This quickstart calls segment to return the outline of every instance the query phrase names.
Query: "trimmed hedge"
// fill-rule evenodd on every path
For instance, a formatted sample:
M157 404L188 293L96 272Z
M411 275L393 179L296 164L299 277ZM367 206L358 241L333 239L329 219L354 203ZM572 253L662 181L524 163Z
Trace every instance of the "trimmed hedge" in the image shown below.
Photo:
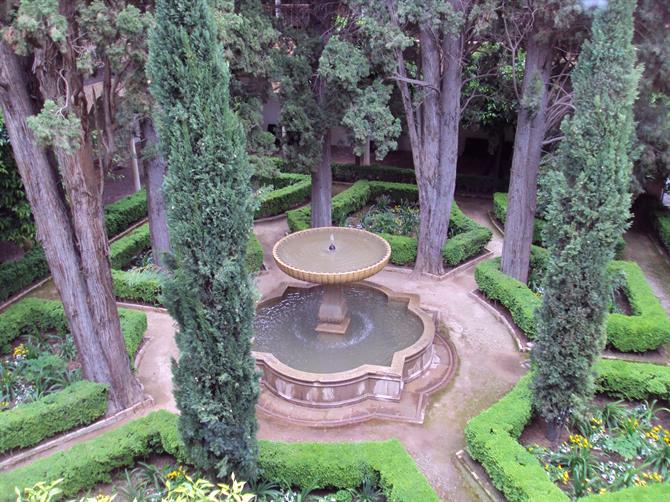
M103 384L82 380L71 385L60 391L52 393L31 403L23 404L12 409L0 413L0 454L15 448L23 448L35 445L48 438L79 426L87 425L104 415L107 409L107 386Z
M113 269L121 269L129 265L137 255L151 248L151 243L149 223L142 225L125 236L111 243L110 244L110 264Z
M374 471L379 474L381 487L389 502L438 502L438 498L412 459L397 440L381 442L347 443L288 443L260 441L259 467L267 479L280 481L296 486L313 486L332 489L353 488L360 485L366 472ZM133 466L137 460L156 454L166 453L184 461L184 451L177 432L177 415L161 410L61 452L9 472L0 473L0 501L13 500L14 486L23 488L41 481L63 480L59 487L69 496L93 488L99 483L109 482L113 472L120 468Z
M333 222L340 223L344 221L348 215L363 208L369 201L383 194L388 195L395 203L403 200L414 202L418 200L418 187L412 184L374 181L358 181L349 188L333 197L332 202L332 216ZM448 266L454 266L471 257L481 252L492 237L492 232L465 215L454 201L452 208L450 226L458 233L448 239L443 248L442 255L445 262ZM406 265L412 263L416 260L417 248L417 238L403 236L380 233L388 241L392 249L391 262L397 265ZM310 227L311 208L307 207L287 212L288 225L292 232L306 229Z
M670 319L651 289L641 269L635 262L612 261L609 268L612 273L622 272L625 279L624 288L630 304L632 312L630 316L614 313L607 315L606 320L607 343L622 352L642 352L655 349L670 341ZM516 325L532 340L536 336L535 312L543 300L525 284L505 274L500 271L500 258L481 262L475 269L475 279L479 289L487 298L500 302L510 313ZM546 252L540 248L534 248L531 256L536 262L544 259Z
M364 166L353 164L332 164L333 178L338 181L351 182L363 180L416 184L416 176L413 168L407 168L377 164L373 164L369 166ZM498 191L507 189L510 180L491 176L485 176L456 174L456 191L461 193L488 194Z
M670 252L670 211L666 209L660 209L652 212L652 223L659 239L669 254Z
M15 261L0 264L0 302L6 299L37 281L48 276L50 272L43 248L37 243L34 248L29 251L20 259ZM123 198L105 207L105 223L108 236L114 236L146 216L147 210L146 192L144 190Z
M115 296L121 300L135 301L155 305L161 305L162 282L157 273L146 273L131 271L116 270L111 269L114 292Z
M255 214L255 218L262 218L277 215L285 212L304 202L309 199L311 192L311 177L308 175L289 173L280 173L277 177L259 180L264 184L271 184L275 186L274 190L263 195L260 205Z
M256 273L262 268L264 256L263 249L256 235L252 231L252 233L248 242L246 252L247 252L246 261L247 271L250 273Z
M0 350L5 353L11 349L10 344L21 335L37 335L46 330L54 330L62 335L68 332L67 320L61 302L54 300L47 300L35 298L26 298L14 304L0 314ZM144 312L120 308L119 313L126 349L132 362L137 349L147 327L146 315Z
M532 398L529 386L531 376L526 374L507 395L477 416L468 421L464 430L468 453L483 466L494 484L510 502L527 502L532 501L565 502L571 499L550 480L537 458L517 441L532 416ZM670 367L601 359L596 366L597 375L596 384L603 391L616 397L629 396L633 387L637 390L632 393L642 399L657 397L668 400L670 395L667 391L662 394L648 393L648 388L633 375L639 373L660 381L670 381ZM639 502L650 500L660 500L670 497L670 484L659 484L645 487L636 487L597 496L597 500L604 502L620 501ZM594 500L592 496L581 500Z

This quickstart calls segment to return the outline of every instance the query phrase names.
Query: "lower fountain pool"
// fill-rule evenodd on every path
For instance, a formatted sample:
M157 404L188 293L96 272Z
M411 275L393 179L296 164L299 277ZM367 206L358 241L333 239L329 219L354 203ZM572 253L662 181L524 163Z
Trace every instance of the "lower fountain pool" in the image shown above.
M382 291L360 285L345 286L344 295L348 305L351 322L345 334L323 334L315 330L318 323L317 316L324 288L316 286L306 289L288 288L283 296L265 303L258 308L254 325L254 351L272 353L280 362L298 370L314 373L330 373L350 370L366 364L390 366L394 353L413 345L421 336L424 329L423 323L419 316L408 310L407 302L390 299Z

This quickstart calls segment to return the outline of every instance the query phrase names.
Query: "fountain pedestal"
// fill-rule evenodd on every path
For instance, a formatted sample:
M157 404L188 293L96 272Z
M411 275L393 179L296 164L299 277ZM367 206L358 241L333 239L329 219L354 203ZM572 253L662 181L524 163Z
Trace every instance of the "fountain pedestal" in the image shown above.
M318 314L318 319L319 323L316 328L316 332L328 334L345 334L350 322L350 317L347 315L348 311L342 285L328 285L324 286L324 292L322 302Z

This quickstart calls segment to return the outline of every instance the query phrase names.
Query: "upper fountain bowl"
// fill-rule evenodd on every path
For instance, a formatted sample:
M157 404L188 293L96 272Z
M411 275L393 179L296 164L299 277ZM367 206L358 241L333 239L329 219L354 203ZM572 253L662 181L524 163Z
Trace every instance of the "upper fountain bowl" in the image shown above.
M309 282L321 284L341 284L359 281L369 277L382 270L391 257L391 248L387 241L380 236L364 230L342 227L320 227L293 233L278 241L273 248L273 257L281 270L291 277Z

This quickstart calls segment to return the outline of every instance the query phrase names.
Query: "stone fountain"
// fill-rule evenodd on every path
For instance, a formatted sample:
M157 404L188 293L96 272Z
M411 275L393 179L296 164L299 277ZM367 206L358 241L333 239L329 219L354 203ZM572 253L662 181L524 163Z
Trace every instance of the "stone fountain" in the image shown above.
M306 230L291 234L278 241L273 249L273 256L280 269L291 277L308 282L324 285L324 292L318 314L317 332L327 334L345 334L350 323L350 319L343 289L345 284L361 281L381 271L391 258L391 248L387 241L380 236L364 230L340 227L320 227Z

